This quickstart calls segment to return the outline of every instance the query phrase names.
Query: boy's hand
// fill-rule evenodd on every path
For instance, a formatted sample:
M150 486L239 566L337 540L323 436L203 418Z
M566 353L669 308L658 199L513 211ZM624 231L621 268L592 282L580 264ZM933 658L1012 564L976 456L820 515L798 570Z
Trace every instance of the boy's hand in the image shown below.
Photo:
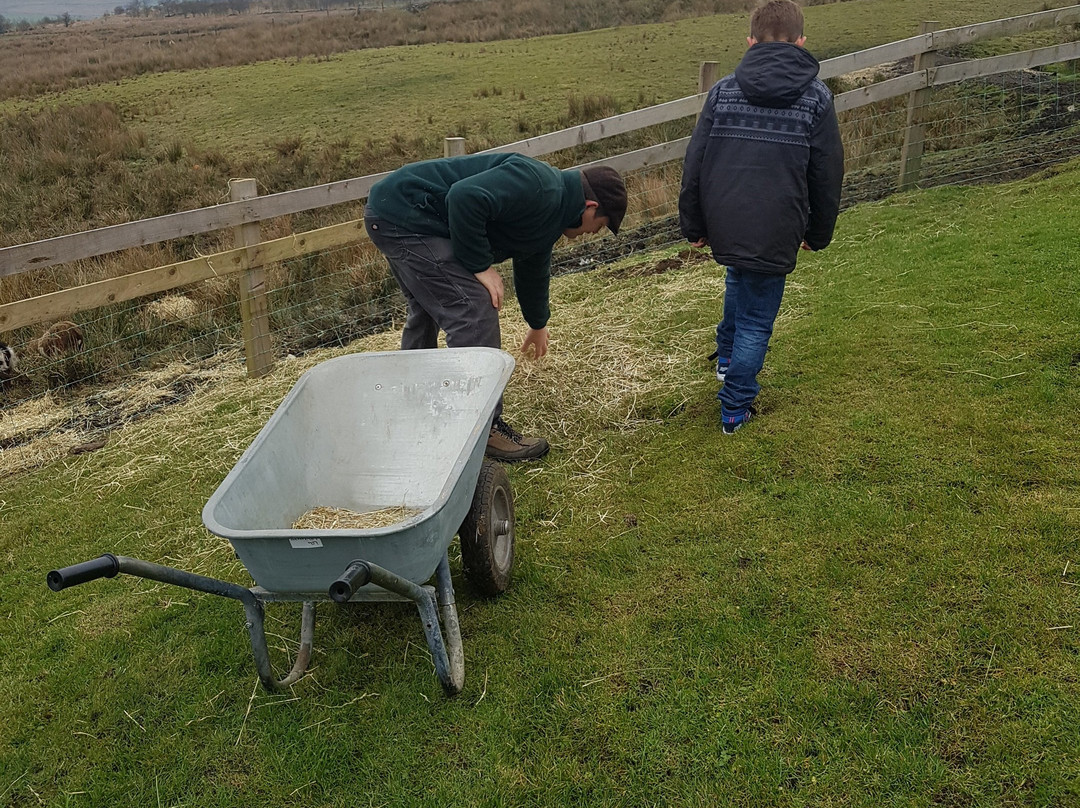
M801 249L803 250L810 251L816 251L811 247L810 247L806 241L803 241L801 245Z
M697 248L705 247L709 245L708 239L703 237L697 240L698 241L691 242L691 246Z
M538 329L529 329L524 339L520 349L522 354L527 358L538 359L546 355L548 350L549 336L548 327ZM530 347L534 350L530 358Z
M494 267L490 267L486 270L475 274L476 279L488 290L494 308L500 309L504 298L504 284L501 275Z

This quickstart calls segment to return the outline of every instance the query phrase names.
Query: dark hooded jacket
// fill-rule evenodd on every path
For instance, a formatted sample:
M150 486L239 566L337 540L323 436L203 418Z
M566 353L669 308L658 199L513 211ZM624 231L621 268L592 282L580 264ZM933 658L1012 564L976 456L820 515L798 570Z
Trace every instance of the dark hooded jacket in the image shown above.
M722 79L711 89L687 149L679 205L681 233L692 242L707 238L716 261L729 267L773 274L788 274L795 268L799 247L804 240L812 249L821 250L830 243L838 214L843 174L843 150L831 92L818 78L819 62L800 46L782 41L753 44L733 74Z

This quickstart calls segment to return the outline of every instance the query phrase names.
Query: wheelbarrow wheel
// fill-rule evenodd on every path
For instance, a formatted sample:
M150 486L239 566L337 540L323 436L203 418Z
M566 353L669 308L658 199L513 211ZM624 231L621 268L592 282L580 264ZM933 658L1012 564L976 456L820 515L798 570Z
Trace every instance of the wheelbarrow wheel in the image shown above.
M492 597L504 593L509 585L514 555L514 504L509 478L501 465L484 459L471 506L460 528L461 550L465 575L470 584L483 595Z

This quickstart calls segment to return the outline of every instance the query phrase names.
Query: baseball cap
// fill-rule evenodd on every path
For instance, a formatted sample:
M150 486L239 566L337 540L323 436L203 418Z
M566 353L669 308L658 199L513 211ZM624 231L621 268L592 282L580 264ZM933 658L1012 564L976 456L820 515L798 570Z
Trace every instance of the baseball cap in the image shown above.
M597 166L581 170L585 198L598 203L597 215L608 217L608 228L613 234L617 234L627 209L627 193L623 179L617 170L606 166Z

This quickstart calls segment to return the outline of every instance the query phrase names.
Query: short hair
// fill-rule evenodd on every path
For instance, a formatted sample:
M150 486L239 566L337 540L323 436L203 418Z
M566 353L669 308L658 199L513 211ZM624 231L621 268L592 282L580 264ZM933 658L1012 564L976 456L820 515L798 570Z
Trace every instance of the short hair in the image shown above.
M804 20L800 6L792 0L769 0L754 11L751 18L750 35L759 42L781 41L786 42L794 42L803 36Z

